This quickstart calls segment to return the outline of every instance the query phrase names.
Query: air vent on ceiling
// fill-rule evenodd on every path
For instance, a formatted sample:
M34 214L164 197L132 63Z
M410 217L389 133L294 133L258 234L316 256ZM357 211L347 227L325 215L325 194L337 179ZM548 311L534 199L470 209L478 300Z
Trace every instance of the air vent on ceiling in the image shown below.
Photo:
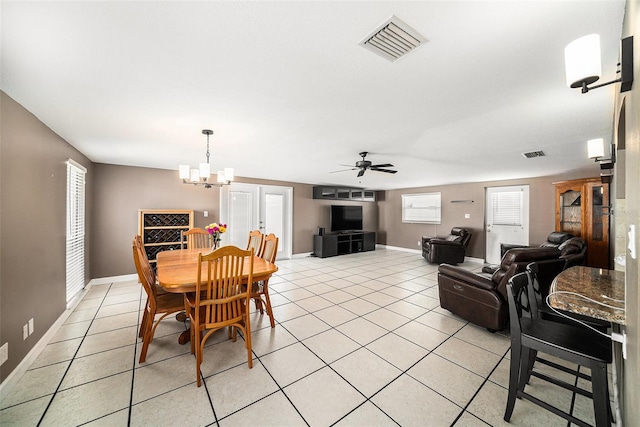
M541 157L545 156L544 152L542 151L534 151L530 152L526 152L521 154L526 158L530 158Z
M392 15L390 18L364 38L359 44L360 45L392 62L395 62L428 41L425 37L421 35L415 30L398 18Z

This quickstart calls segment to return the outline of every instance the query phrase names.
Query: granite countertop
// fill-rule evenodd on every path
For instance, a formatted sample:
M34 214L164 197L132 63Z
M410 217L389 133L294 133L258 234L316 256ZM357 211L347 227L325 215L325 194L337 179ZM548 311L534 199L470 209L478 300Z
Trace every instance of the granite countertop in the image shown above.
M550 289L550 295L554 292L572 292L613 307L608 307L588 300L579 296L561 293L550 296L549 303L554 308L624 325L626 321L625 310L625 273L617 271L588 267L574 266L560 273L554 280Z

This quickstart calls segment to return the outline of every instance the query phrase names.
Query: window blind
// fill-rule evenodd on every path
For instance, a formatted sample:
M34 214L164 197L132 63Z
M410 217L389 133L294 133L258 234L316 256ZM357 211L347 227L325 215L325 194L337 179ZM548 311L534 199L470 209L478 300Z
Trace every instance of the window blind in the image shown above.
M492 199L493 225L502 225L521 226L523 221L522 214L522 195L523 197L522 191L514 191L510 192L502 192L494 193Z
M85 275L84 255L85 219L85 179L86 169L76 162L70 159L67 162L67 216L66 239L66 300L68 305L73 299L84 287Z

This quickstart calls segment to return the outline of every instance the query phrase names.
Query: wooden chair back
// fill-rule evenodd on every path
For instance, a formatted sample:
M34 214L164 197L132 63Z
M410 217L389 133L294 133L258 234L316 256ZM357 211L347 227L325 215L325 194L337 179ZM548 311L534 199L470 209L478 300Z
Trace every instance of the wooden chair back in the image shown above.
M156 301L155 274L149 262L143 247L141 243L143 243L139 235L133 238L133 246L132 244L134 262L138 276L139 281L142 285L148 297L149 302L155 308Z
M253 249L255 255L259 255L264 236L259 230L254 230L249 233L249 237L246 250L250 250Z
M279 239L272 233L264 237L261 249L258 255L261 258L269 262L274 263L277 255L278 245Z
M247 328L246 336L249 332L249 316L243 316L249 304L249 292L242 287L245 258L249 258L248 271L248 284L253 282L253 250L245 250L232 246L226 246L207 254L200 254L195 296L195 308L196 324L204 325L204 329L219 329L227 326L243 324L242 329Z
M181 231L181 242L184 248L188 249L199 248L212 248L212 243L210 234L205 230L199 227L195 227L190 229L186 231Z

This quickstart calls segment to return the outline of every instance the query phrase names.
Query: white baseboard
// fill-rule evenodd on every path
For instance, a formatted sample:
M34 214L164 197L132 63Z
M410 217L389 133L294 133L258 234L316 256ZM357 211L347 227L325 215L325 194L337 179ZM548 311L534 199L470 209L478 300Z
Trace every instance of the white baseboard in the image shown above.
M138 274L130 274L124 275L107 277L99 278L95 278L90 281L91 284L96 285L109 284L109 283L129 281L138 279Z
M386 245L376 244L376 248L397 250L406 252L415 253L421 255L422 253L421 249L413 249L401 247L390 246ZM468 262L484 264L485 263L484 259L477 258L473 257L465 257L464 262Z
M63 311L59 317L39 340L10 374L5 379L0 385L0 402L6 397L28 370L63 324L73 312L76 307L91 288L92 286L125 281L137 280L137 273L128 275L116 276L105 278L92 279L85 287L69 304L67 309Z
M292 259L306 258L313 255L313 253L311 252L307 253L302 253L294 254L292 257ZM276 262L277 264L277 261Z
M392 246L380 244L376 244L376 249L380 248L381 249L388 249L406 252L418 254L421 254L421 250L412 249L408 248Z

